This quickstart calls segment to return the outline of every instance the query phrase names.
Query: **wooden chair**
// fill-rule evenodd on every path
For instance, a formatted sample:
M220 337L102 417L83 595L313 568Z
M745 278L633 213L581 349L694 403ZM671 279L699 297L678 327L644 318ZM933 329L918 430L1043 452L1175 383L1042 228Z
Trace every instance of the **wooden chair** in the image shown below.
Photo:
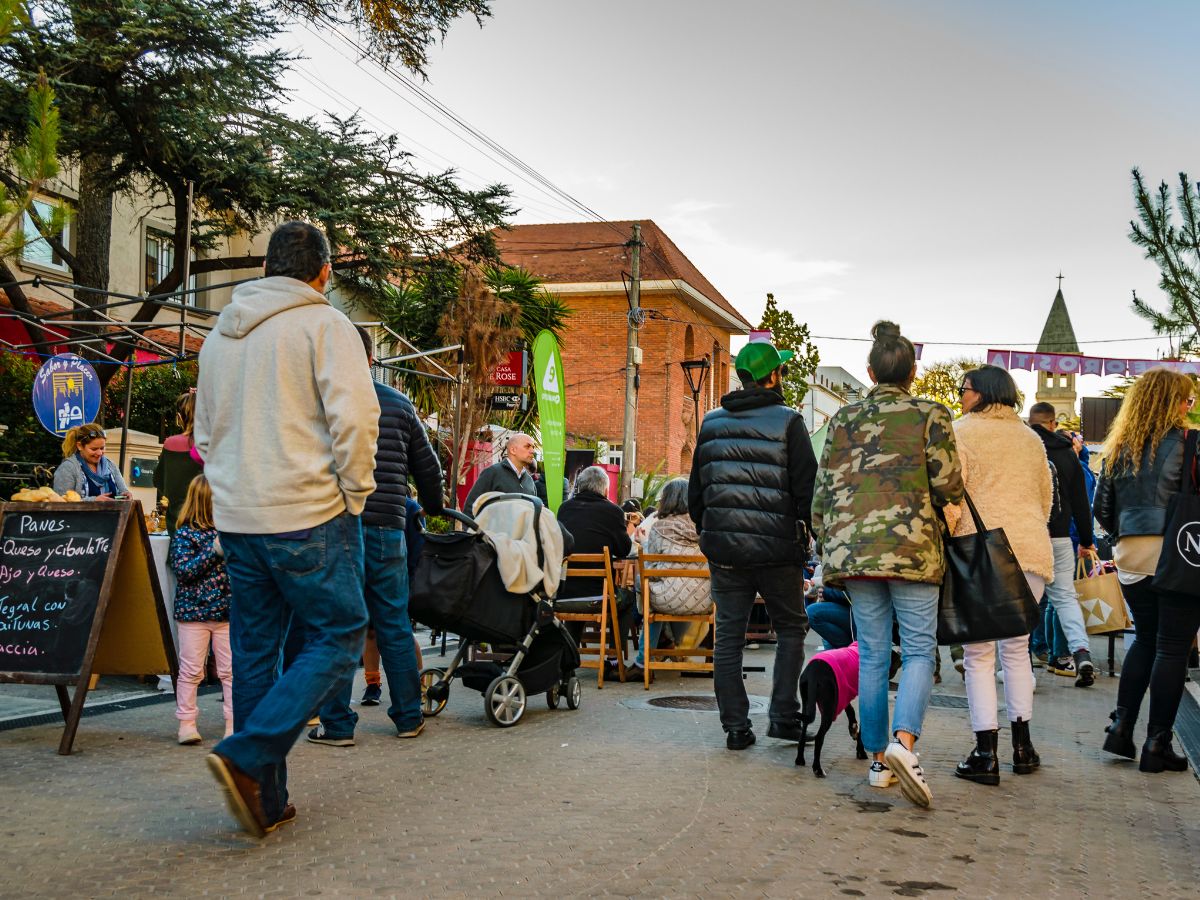
M625 681L625 659L617 612L613 570L610 550L606 547L601 554L572 554L566 561L566 578L603 578L603 591L599 597L572 598L562 602L573 602L581 600L601 601L597 612L563 612L556 609L555 614L561 622L583 622L584 630L579 643L581 667L598 669L597 688L603 689L606 660L616 658L619 680ZM609 644L610 632L614 643Z
M715 626L715 604L709 613L690 615L673 615L652 611L650 599L650 583L652 579L681 578L710 579L707 559L702 555L643 554L638 557L638 568L641 585L641 599L643 616L642 631L646 641L643 657L644 689L649 690L652 671L660 670L712 672L714 649L705 647L659 649L649 646L649 625L658 622L707 622L712 630ZM702 657L695 661L656 661L654 657L683 656Z

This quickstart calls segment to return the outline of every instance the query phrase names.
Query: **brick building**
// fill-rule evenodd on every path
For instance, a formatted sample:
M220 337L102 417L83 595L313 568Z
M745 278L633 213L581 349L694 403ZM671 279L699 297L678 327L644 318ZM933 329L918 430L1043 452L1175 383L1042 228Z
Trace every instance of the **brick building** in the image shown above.
M633 222L526 225L495 233L502 259L544 279L546 288L574 310L561 348L567 391L567 425L569 440L602 439L616 452L609 459L619 461L623 428L630 247ZM711 366L700 399L701 414L717 405L731 380L730 336L747 334L751 325L652 220L642 220L641 305L648 315L638 335L642 356L637 422L637 470L652 471L662 462L667 473L686 473L690 468L695 432L693 397L680 361L707 358Z

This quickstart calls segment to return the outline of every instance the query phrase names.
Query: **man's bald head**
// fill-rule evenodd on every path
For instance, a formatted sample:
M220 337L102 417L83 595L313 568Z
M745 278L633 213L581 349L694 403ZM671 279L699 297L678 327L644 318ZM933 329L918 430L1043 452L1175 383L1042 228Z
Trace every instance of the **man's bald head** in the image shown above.
M518 433L511 436L506 445L505 452L506 456L518 470L530 467L535 459L536 451L536 443L532 437L523 433Z
M1030 425L1039 425L1053 431L1057 424L1057 415L1055 407L1051 404L1046 402L1038 402L1031 407L1028 420Z

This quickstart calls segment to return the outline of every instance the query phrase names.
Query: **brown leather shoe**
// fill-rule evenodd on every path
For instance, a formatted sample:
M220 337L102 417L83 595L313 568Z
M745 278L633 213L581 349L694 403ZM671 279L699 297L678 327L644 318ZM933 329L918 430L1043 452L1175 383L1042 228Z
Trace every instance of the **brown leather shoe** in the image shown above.
M266 832L271 833L281 826L293 822L297 816L297 812L296 808L292 803L288 803L283 812L275 823L265 828Z
M213 751L207 758L207 763L214 777L225 792L227 805L230 811L245 831L257 838L261 838L276 826L268 826L267 818L263 810L260 786L256 781L236 767L227 758Z

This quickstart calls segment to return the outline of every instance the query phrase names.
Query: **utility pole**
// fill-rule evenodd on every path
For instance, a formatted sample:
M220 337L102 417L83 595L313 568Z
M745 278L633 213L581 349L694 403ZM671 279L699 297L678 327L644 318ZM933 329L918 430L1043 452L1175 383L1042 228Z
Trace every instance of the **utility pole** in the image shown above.
M643 245L640 236L640 223L633 225L632 238L628 244L632 249L631 278L627 332L626 380L620 493L621 499L628 499L631 495L632 480L636 464L636 427L637 393L639 384L638 371L641 353L638 344L638 329L642 323L643 313L640 307L640 250Z

